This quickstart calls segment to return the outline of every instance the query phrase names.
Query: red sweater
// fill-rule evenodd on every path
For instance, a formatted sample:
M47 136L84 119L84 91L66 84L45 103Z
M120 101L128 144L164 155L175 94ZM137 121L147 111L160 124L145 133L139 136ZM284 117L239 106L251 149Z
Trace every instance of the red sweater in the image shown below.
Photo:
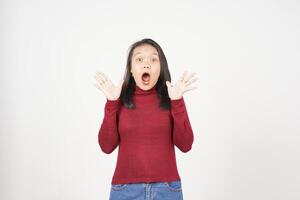
M118 152L117 161L111 183L113 184L159 182L165 182L181 180L177 168L174 144L183 152L188 152L192 147L194 136L183 97L181 99L171 100L171 110L161 110L159 107L159 101L155 88L145 91L137 86L133 97L136 107L135 111L121 106L120 99L116 100L106 100L103 120L98 135L98 142L102 151L108 154L114 151L114 149L119 145Z

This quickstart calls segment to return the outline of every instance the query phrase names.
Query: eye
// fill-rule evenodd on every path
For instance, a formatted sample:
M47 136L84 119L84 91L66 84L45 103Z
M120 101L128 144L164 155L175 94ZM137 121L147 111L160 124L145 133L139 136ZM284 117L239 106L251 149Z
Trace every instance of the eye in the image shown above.
M143 59L139 57L135 59L137 60L135 61L141 62L142 60Z
M152 58L152 62L156 62L158 59L156 58Z

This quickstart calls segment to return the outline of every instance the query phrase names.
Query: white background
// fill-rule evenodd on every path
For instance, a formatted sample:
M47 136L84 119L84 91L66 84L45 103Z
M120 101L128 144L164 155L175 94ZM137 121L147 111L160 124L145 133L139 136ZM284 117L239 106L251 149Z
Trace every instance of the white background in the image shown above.
M1 26L1 69L1 90L0 199L7 200L103 200L108 199L110 184L116 162L117 150L108 155L100 151L97 136L103 116L105 96L93 86L95 71L102 71L116 83L124 74L128 48L133 42L145 38L151 38L160 44L166 55L173 80L177 80L185 69L198 74L197 90L186 92L184 96L195 137L192 150L185 154L176 149L177 159L185 200L266 200L299 199L300 139L299 73L300 61L300 2L295 0L207 1L86 1L56 0L48 1L34 0L2 0L0 8Z

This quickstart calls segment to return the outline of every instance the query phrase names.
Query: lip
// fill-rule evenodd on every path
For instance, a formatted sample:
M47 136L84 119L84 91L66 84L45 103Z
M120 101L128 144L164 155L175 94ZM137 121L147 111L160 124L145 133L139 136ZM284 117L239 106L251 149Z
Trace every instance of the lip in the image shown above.
M149 84L151 79L151 75L150 72L143 72L141 75L141 81L144 83ZM142 78L144 74L148 74L149 76L149 81L145 82L145 80L144 82Z
M143 72L141 75L142 78L144 74L148 74L151 78L151 76L150 72Z

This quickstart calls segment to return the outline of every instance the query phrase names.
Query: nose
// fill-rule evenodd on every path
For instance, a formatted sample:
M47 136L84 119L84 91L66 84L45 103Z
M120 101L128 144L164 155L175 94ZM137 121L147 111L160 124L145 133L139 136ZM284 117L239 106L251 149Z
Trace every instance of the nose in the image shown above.
M144 66L144 68L149 68L150 70L151 67L149 59L145 59Z
M149 62L145 62L144 67L145 68L149 68L150 70L151 66Z

